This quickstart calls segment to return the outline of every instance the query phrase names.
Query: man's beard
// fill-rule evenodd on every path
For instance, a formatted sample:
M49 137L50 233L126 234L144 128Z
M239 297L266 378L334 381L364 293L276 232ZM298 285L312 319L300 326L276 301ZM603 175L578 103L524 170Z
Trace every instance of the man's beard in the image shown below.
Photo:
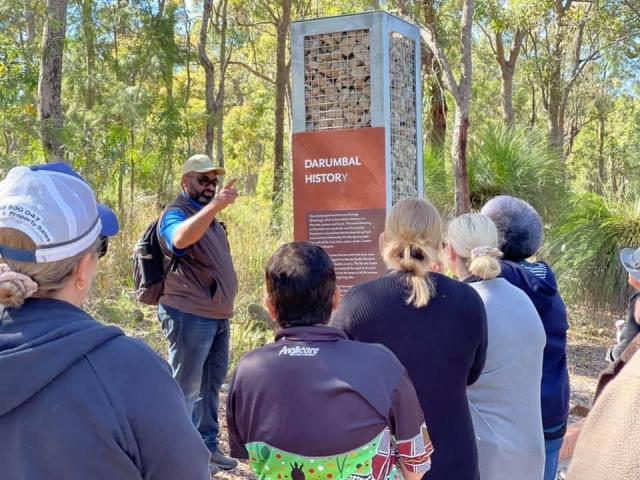
M215 197L215 191L206 189L201 192L198 192L192 189L188 193L190 198L199 204L205 206L211 202ZM205 193L211 193L210 196L205 195Z

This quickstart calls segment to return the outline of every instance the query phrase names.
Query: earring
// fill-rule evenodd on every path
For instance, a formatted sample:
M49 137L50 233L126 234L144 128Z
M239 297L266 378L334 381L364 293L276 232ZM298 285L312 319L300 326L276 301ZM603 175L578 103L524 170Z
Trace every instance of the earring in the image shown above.
M79 280L76 282L76 286L79 290L83 290L86 289L87 285L85 281L83 280Z

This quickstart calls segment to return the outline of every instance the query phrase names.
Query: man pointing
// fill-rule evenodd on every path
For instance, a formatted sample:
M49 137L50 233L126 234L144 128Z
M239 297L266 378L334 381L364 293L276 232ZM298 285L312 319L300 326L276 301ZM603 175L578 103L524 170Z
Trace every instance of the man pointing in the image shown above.
M164 291L159 301L158 315L169 344L169 361L175 378L182 388L187 408L206 445L212 453L211 463L220 469L229 470L238 465L235 460L225 456L218 449L219 424L217 415L220 389L228 368L229 346L229 320L233 314L234 301L237 291L237 281L225 228L217 219L219 213L234 202L238 195L233 179L216 194L219 177L225 173L224 168L216 166L207 155L193 155L182 166L181 192L162 214L159 228L163 253L168 258L177 257L176 267L169 272L164 283Z

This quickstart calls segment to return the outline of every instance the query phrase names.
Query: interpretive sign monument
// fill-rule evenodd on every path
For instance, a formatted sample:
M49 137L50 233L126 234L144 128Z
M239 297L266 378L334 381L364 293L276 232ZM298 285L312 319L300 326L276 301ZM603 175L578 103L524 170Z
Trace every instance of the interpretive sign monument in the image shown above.
M378 237L383 230L386 212L400 197L423 196L420 66L420 36L417 26L383 12L370 13L293 22L292 29L294 238L313 242L325 248L334 261L339 286L347 288L377 276L385 269L378 251Z

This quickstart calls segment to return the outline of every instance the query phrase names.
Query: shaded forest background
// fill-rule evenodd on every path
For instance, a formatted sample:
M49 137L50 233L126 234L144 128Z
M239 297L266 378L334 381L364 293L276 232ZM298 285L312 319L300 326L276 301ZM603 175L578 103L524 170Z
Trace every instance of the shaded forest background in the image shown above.
M578 321L597 324L611 312L618 312L625 298L625 277L616 258L619 247L640 245L640 58L640 0L427 0L421 1L261 0L0 0L0 168L4 171L15 165L62 160L74 166L93 184L99 198L116 208L124 228L103 268L94 307L101 317L148 333L149 311L138 311L131 298L130 257L133 244L144 227L176 193L180 165L189 154L205 152L225 165L230 175L239 178L243 198L226 213L242 288L239 299L239 329L234 334L243 351L261 340L263 332L251 318L251 305L262 301L261 270L267 258L280 242L291 238L290 134L291 127L290 24L294 20L382 9L411 20L423 28L423 60L426 194L448 215L480 206L489 197L506 192L529 200L544 216L548 236L542 255L556 268L564 296L582 313Z

